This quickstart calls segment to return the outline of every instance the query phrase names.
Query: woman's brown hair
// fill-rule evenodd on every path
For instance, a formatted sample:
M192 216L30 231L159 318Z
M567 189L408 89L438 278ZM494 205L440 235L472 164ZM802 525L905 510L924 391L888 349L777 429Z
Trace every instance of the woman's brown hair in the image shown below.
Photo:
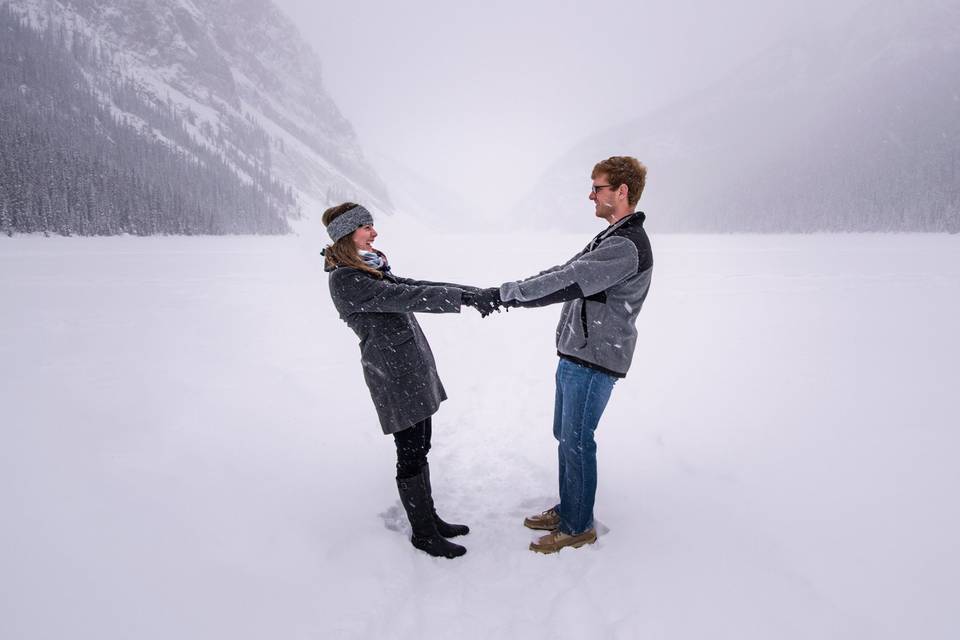
M377 278L383 278L382 272L369 266L362 260L352 239L352 234L348 234L324 249L325 262L327 267L352 267L368 273ZM351 202L344 203L327 209L322 216L322 222L325 227L338 217L358 205Z

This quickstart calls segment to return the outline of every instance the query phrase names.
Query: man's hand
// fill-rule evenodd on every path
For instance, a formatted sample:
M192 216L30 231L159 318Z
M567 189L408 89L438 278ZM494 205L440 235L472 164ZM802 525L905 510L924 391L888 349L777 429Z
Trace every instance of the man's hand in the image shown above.
M501 307L503 307L503 302L500 297L500 292L498 287L490 287L492 288L481 289L473 295L471 306L475 307L481 314L483 318L495 311L499 312Z

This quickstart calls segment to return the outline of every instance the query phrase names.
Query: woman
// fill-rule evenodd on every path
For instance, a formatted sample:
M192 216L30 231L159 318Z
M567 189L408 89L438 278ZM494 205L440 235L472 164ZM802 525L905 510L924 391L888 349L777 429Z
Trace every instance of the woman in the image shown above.
M467 549L446 539L469 533L467 525L445 523L434 509L427 456L431 438L431 417L447 397L438 375L430 348L413 312L458 313L463 304L472 305L475 288L452 284L410 280L393 275L383 253L372 247L376 235L371 214L362 206L349 202L325 210L322 220L333 243L324 249L331 296L340 316L360 338L361 364L384 433L394 435L397 452L397 487L413 533L411 543L432 556L452 558L463 555Z

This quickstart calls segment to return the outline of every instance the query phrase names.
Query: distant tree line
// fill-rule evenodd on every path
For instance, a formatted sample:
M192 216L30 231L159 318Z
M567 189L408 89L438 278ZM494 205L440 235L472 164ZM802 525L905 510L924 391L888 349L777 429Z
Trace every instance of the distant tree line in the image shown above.
M0 233L39 232L69 235L287 233L287 217L298 213L294 192L271 176L269 136L251 120L233 117L215 135L217 149L210 149L194 139L185 124L194 117L139 91L134 82L123 80L107 85L92 83L83 72L105 67L109 56L80 35L51 27L38 32L8 7L0 7Z
M748 184L738 193L723 194L727 217L716 224L725 231L796 232L820 231L831 232L863 231L880 232L960 232L960 135L956 122L938 121L929 114L920 122L897 122L891 114L895 109L882 107L843 130L798 142L790 147L797 158L770 164L765 171L758 171L756 184ZM908 132L909 140L899 141L895 132Z

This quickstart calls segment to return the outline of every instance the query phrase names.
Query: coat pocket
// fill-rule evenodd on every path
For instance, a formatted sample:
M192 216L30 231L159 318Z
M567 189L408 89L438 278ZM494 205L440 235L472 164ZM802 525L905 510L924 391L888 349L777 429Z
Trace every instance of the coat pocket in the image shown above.
M423 361L421 353L413 332L409 330L404 330L388 336L379 346L388 374L398 377L407 375L422 367Z

